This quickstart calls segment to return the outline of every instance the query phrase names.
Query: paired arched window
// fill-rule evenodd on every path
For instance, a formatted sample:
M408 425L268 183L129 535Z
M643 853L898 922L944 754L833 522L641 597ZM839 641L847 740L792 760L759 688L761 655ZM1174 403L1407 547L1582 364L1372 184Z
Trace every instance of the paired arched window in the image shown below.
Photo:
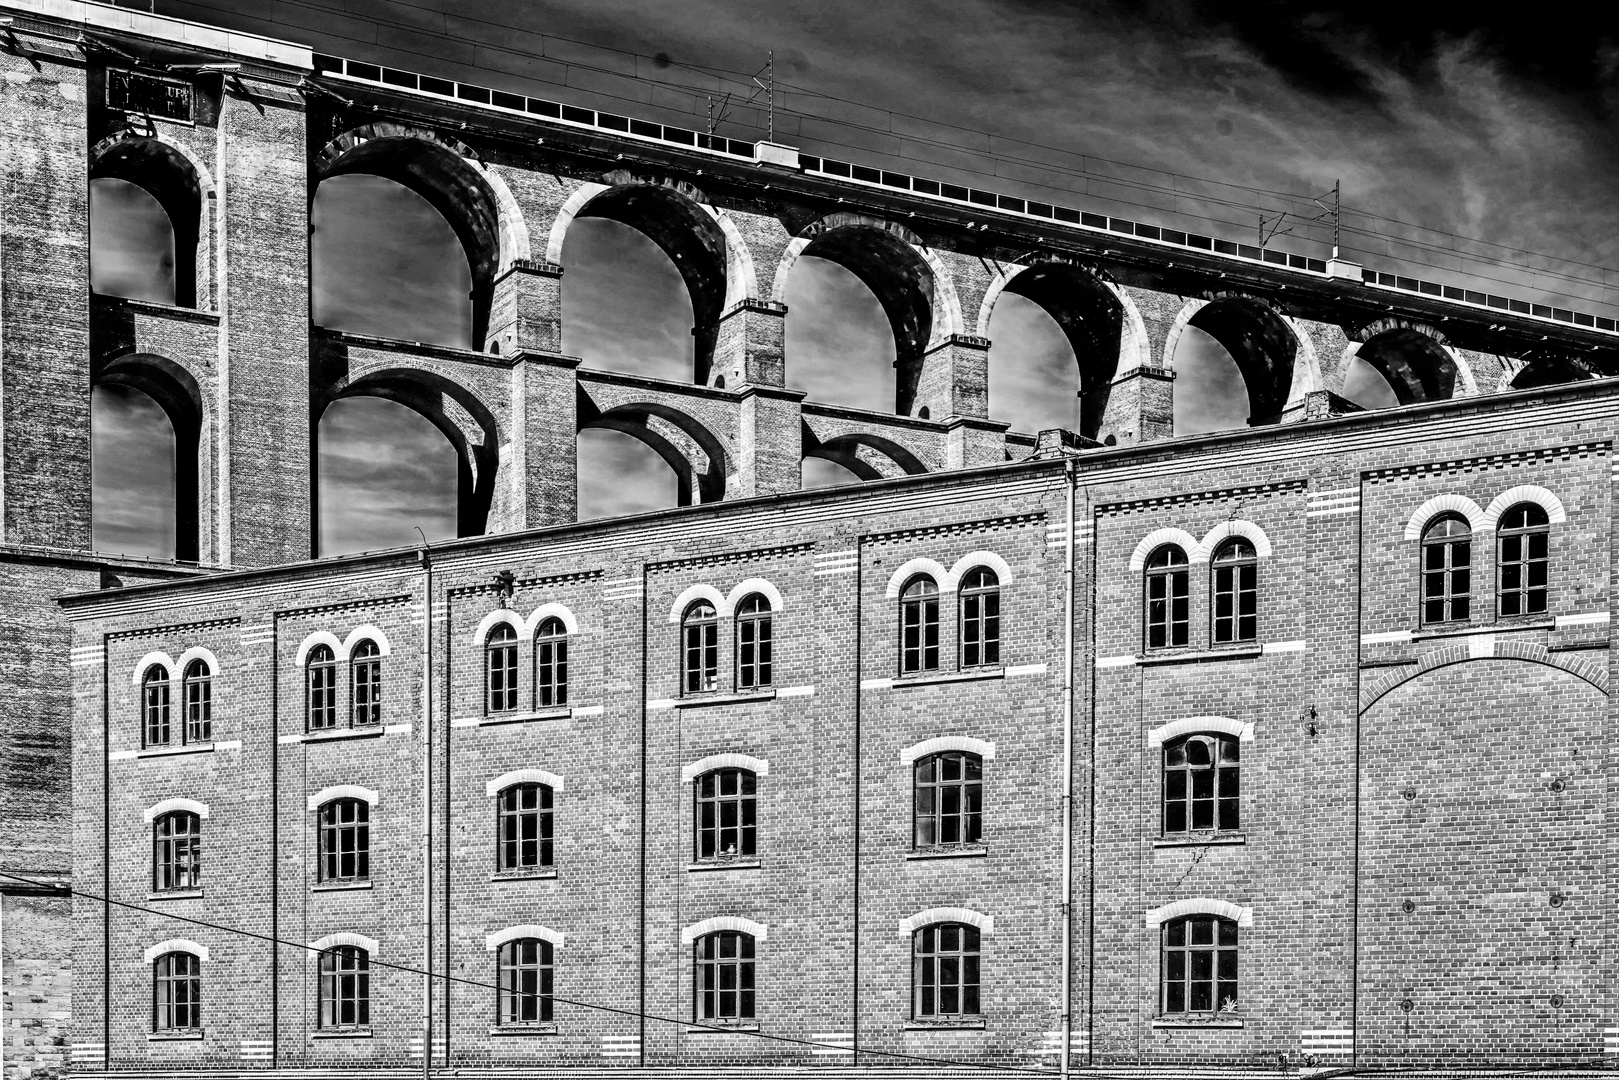
M381 706L382 664L380 647L374 642L368 639L357 643L351 654L350 665L351 687L351 724L357 727L381 723Z
M1163 751L1163 800L1162 827L1165 835L1210 831L1232 831L1240 829L1239 740L1235 736L1216 733L1191 734L1165 744Z
M750 770L735 768L712 770L699 777L694 785L696 858L705 861L752 857L756 854L757 812L757 775Z
M550 786L537 783L518 783L503 789L497 795L497 871L537 870L554 865L554 793Z
M987 567L975 567L965 575L958 594L960 619L959 634L960 663L962 667L997 666L1000 662L1000 583L995 573Z
M503 943L498 950L498 987L496 1024L501 1027L521 1027L550 1023L553 1018L553 944L549 941L536 938L522 938Z
M200 870L200 816L189 811L172 811L156 818L153 823L153 891L187 890L201 887Z
M772 686L773 616L769 601L762 594L754 593L744 598L736 608L736 686L739 691Z
M698 938L694 943L694 1017L698 1022L723 1024L750 1021L756 1017L755 957L755 940L752 935L738 931L718 931Z
M318 879L323 882L356 882L369 880L369 805L364 799L340 798L325 803L318 809L318 846L317 855Z
M351 945L338 945L320 952L319 959L318 999L318 1027L323 1030L365 1029L369 1027L369 953L363 948Z
M983 767L980 755L963 751L946 751L919 758L913 765L914 806L913 819L913 847L917 849L979 845L982 838L983 796Z
M486 639L485 647L486 665L486 710L491 713L515 711L518 707L517 664L517 633L510 625L503 623L493 628Z
M153 963L153 1031L159 1033L184 1033L200 1031L202 1027L201 1009L200 958L190 952L174 951L158 956Z
M718 619L714 606L706 600L698 600L688 606L682 618L682 646L683 692L689 694L709 692L716 689L718 665Z
M185 726L183 740L187 743L209 742L212 738L212 680L210 666L202 659L194 659L186 667L183 678L185 709Z
M536 706L541 709L560 708L568 705L568 638L566 629L560 618L548 617L541 622L536 632L534 647Z
M900 628L900 667L902 674L937 670L939 666L939 591L937 583L927 575L917 575L906 582L900 593L899 604Z
M1257 554L1253 545L1245 538L1231 538L1217 549L1211 561L1211 641L1216 644L1257 641Z
M170 742L170 677L166 668L158 664L154 664L147 668L142 680L143 746L167 746Z
M1162 1011L1164 1015L1211 1014L1234 1011L1238 1005L1238 927L1236 922L1213 915L1192 915L1165 922L1162 929Z
M927 925L913 933L913 1018L921 1020L963 1020L975 1018L980 1014L980 930L970 925L951 922Z
M1471 525L1459 515L1450 514L1439 517L1428 525L1422 536L1422 623L1437 623L1468 620L1470 614L1471 564Z
M337 665L334 652L328 645L320 644L310 650L307 661L306 675L307 727L309 731L320 731L337 727Z
M1520 503L1511 507L1501 516L1498 528L1498 593L1499 615L1505 617L1546 613L1548 609L1548 576L1550 523L1546 510L1536 503Z
M1173 543L1153 549L1145 563L1145 618L1146 648L1153 649L1179 647L1189 645L1189 564L1186 552Z

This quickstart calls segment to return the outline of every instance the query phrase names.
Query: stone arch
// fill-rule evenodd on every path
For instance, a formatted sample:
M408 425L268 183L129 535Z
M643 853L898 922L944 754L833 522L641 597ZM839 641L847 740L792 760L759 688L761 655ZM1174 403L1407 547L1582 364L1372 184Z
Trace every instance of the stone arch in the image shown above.
M607 174L603 183L588 183L575 190L554 218L547 243L547 260L560 265L567 231L578 217L600 217L619 222L643 234L668 256L686 284L694 318L694 383L708 383L721 315L733 305L757 292L751 255L732 221L709 205L706 194L691 184L667 178L638 176L625 169Z
M802 432L803 457L823 458L842 466L863 481L926 473L928 469L916 455L894 441L875 434L852 432L830 438L823 442L818 440L808 426L804 424Z
M681 783L691 783L701 776L718 769L735 768L747 770L762 778L770 775L770 769L768 760L736 752L728 752L707 756L684 765L681 770Z
M545 941L558 948L565 946L565 934L539 924L521 924L507 927L503 929L489 934L485 936L486 951L495 952L502 946L513 941L530 938Z
M1097 438L1113 380L1122 372L1153 366L1149 341L1139 309L1127 293L1089 267L1055 255L1029 265L1009 265L1000 269L985 292L975 328L976 335L987 340L994 306L1004 291L1035 302L1055 321L1069 343L1077 362L1077 393L1080 398L1080 435Z
M160 132L146 135L123 132L103 138L89 153L89 179L118 179L137 185L154 197L170 219L175 239L175 306L204 307L208 292L208 218L203 209L214 194L214 181L205 164L187 147Z
M854 274L875 296L887 316L895 336L897 380L896 413L910 415L918 395L922 357L929 351L964 333L961 309L951 275L937 255L927 248L916 234L899 224L865 214L839 211L812 222L788 243L777 266L771 299L785 305L788 279L800 256L826 258Z
M1178 314L1165 341L1162 366L1172 370L1175 352L1186 327L1192 326L1210 335L1227 351L1241 372L1249 402L1249 424L1275 423L1290 400L1311 389L1320 389L1321 381L1313 345L1291 317L1267 301L1239 294L1229 294L1189 301Z
M1425 653L1416 664L1389 669L1382 677L1364 686L1360 694L1360 713L1364 714L1383 697L1398 687L1436 669L1474 660L1510 659L1552 667L1572 674L1607 695L1608 691L1608 673L1605 650L1601 652L1602 662L1593 661L1578 653L1564 651L1552 652L1543 645L1527 641L1502 639L1487 633L1481 633L1460 644L1451 645Z
M651 448L671 467L677 477L677 501L680 506L721 501L725 496L729 480L733 472L732 458L721 439L697 419L669 405L655 402L624 403L601 410L581 383L577 397L578 432L593 428L619 431L631 435Z
M899 920L898 936L908 939L918 930L930 925L946 922L954 922L972 926L986 936L994 936L994 917L965 907L951 906L928 908Z
M1218 546L1230 537L1237 536L1248 540L1254 547L1256 558L1267 558L1272 555L1273 549L1269 538L1256 523L1240 519L1232 519L1216 525L1206 534L1193 551L1189 552L1189 563L1209 562Z
M1351 343L1346 351L1346 361L1357 356L1384 377L1401 405L1477 394L1477 385L1472 370L1460 353L1451 347L1443 333L1427 323L1400 317L1391 317L1375 321L1348 334Z
M1255 736L1255 726L1253 722L1246 722L1223 716L1195 716L1175 719L1149 730L1147 736L1148 749L1155 749L1183 735L1212 732L1230 735L1245 743L1253 743Z
M1560 524L1566 521L1566 511L1558 496L1546 488L1536 485L1523 484L1507 489L1493 499L1483 513L1481 524L1484 530L1494 531L1501 516L1515 505L1526 502L1536 504L1546 511L1549 524Z
M1535 352L1522 357L1523 365L1507 384L1507 389L1523 390L1588 380L1602 377L1601 372L1584 357L1563 353Z
M531 767L509 771L486 782L486 797L493 797L506 788L519 784L531 783L549 787L554 791L560 793L565 790L565 777L540 769Z
M472 344L481 349L488 334L495 279L507 268L530 257L529 233L520 208L503 179L462 142L430 129L392 121L380 121L351 129L328 142L317 154L315 184L338 175L365 173L389 179L416 192L438 211L456 234L467 257L472 281Z
M985 761L993 761L996 756L996 743L969 736L940 736L921 741L901 749L899 757L902 764L909 765L930 755L952 751L958 751L975 754Z
M446 376L430 369L400 366L350 373L319 389L312 403L311 440L315 442L321 417L332 402L353 397L376 397L402 404L431 422L453 446L458 460L457 534L463 537L484 533L494 495L502 433L492 410L473 392ZM312 482L313 532L318 535L319 496L318 483Z
M681 945L689 945L708 934L720 931L734 931L748 934L758 941L765 941L768 937L768 926L741 916L718 916L702 920L682 928L680 932Z
M174 938L157 943L143 950L143 963L151 964L160 957L169 953L178 952L190 954L205 962L210 958L210 951L207 946L190 940Z
M1253 909L1217 899L1199 897L1182 899L1147 911L1145 915L1146 928L1156 928L1165 922L1188 915L1199 914L1213 915L1236 922L1240 929L1253 926Z
M1459 514L1467 520L1473 532L1487 531L1489 526L1486 522L1484 513L1472 499L1457 493L1445 493L1428 499L1415 510L1409 518L1403 532L1403 539L1408 541L1420 539L1423 531L1432 520L1442 514L1451 513Z
M196 562L201 554L201 497L205 460L201 444L207 416L202 391L193 375L181 364L155 353L129 353L96 362L92 368L92 386L124 386L145 394L161 408L173 429L175 440L175 559Z
M1140 540L1133 551L1128 564L1132 572L1142 572L1147 558L1156 548L1166 544L1172 544L1181 548L1190 562L1192 554L1199 549L1199 541L1185 530L1173 527L1164 527L1152 531Z

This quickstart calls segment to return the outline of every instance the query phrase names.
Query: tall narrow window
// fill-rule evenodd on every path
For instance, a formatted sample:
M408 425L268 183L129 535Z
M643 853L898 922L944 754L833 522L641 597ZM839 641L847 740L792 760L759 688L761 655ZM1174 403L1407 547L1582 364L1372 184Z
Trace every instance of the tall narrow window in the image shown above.
M503 871L543 868L553 866L554 821L553 816L553 791L550 786L534 783L522 783L505 788L498 793L497 823L497 869Z
M364 948L348 945L341 945L322 951L319 957L318 1026L322 1030L345 1029L363 1029L369 1027L369 954Z
M185 720L184 743L209 742L212 738L211 709L212 705L212 681L210 668L204 660L196 659L188 664L184 674Z
M925 926L913 934L913 1018L925 1020L964 1020L977 1017L980 1012L980 932L976 927L957 923L943 923Z
M752 1020L755 1016L755 940L751 934L735 931L719 931L699 938L694 944L694 1016L700 1022L721 1024Z
M319 841L318 858L319 880L325 882L360 881L369 879L369 803L359 799L336 799L321 806L319 810Z
M1548 606L1549 519L1545 510L1535 503L1521 503L1512 507L1501 517L1498 534L1499 613L1502 617L1546 613Z
M688 606L682 621L683 673L684 693L697 693L715 690L717 683L718 657L717 616L714 608L708 601L700 600Z
M919 759L914 765L914 847L921 848L978 844L982 835L982 760L978 755L960 751L948 751Z
M323 644L314 647L309 653L306 671L307 699L307 726L310 731L319 731L334 728L337 724L337 668L334 651L328 646Z
M517 635L511 625L502 623L491 631L486 642L486 668L487 712L515 711L518 707L517 672Z
M174 811L157 817L153 824L153 890L158 891L193 889L200 887L200 819L197 814L186 811Z
M145 671L142 683L143 713L143 742L145 746L159 746L168 745L170 741L170 679L167 670L160 665L154 664Z
M553 944L548 941L532 937L507 942L499 948L498 958L497 1026L516 1027L548 1023L553 1020Z
M175 1033L199 1031L202 1027L201 1011L200 958L191 953L176 951L157 957L154 963L153 1030L159 1033Z
M1236 922L1210 915L1194 915L1165 922L1163 929L1162 977L1163 981L1162 1008L1164 1014L1214 1013L1236 1009L1238 1002L1238 928Z
M1211 566L1212 588L1212 639L1214 643L1251 642L1257 640L1257 554L1251 543L1245 539L1236 538L1227 541L1215 553Z
M1214 830L1229 831L1240 829L1239 760L1239 740L1234 736L1218 734L1196 734L1166 744L1163 753L1163 832L1167 834Z
M961 667L993 666L1000 664L1000 584L994 572L986 567L977 567L967 572L959 593Z
M357 644L351 655L351 722L354 727L381 723L381 685L382 663L379 645L368 639Z
M938 624L939 596L937 584L929 577L920 574L906 583L900 594L901 673L909 673L937 670L939 662L939 633Z
M565 626L559 618L549 617L539 625L535 640L535 682L538 708L560 708L568 705L568 638Z
M1431 523L1424 532L1422 540L1422 622L1431 623L1468 620L1470 613L1470 550L1471 528L1466 519L1449 514Z
M763 595L755 593L744 598L737 608L736 621L737 689L742 690L772 686L773 613L768 600Z
M741 769L720 769L702 775L695 786L697 858L704 860L754 856L756 852L756 799L757 777L752 771Z
M1164 545L1151 552L1146 564L1145 591L1147 648L1183 647L1189 643L1189 576L1187 555L1179 546Z

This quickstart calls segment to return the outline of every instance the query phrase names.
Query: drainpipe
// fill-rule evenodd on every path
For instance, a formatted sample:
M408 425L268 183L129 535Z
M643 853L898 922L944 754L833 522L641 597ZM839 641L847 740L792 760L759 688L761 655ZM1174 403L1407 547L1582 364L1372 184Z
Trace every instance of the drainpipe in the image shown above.
M421 823L422 915L423 919L421 1028L423 1056L422 1077L426 1080L430 1076L432 1015L432 883L432 740L431 736L432 696L432 612L433 604L432 567L425 537L418 555L422 576L423 608L422 655L421 736L422 766Z
M1062 1011L1060 1062L1060 1075L1066 1079L1070 1074L1070 1054L1072 1027L1073 865L1072 857L1074 710L1074 633L1076 574L1075 509L1077 477L1074 460L1070 457L1065 461L1067 535L1065 557L1063 732L1062 847L1062 934L1061 955Z

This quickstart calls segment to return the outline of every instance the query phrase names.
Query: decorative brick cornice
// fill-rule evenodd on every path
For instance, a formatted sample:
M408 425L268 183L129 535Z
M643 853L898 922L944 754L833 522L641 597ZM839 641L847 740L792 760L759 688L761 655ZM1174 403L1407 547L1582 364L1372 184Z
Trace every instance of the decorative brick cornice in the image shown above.
M1147 498L1121 502L1103 502L1093 505L1093 511L1097 516L1110 515L1122 515L1171 507L1214 502L1247 496L1273 496L1302 491L1310 483L1306 477L1290 480Z
M599 580L604 572L600 568L582 571L538 577L516 579L511 583L513 592L526 589L551 588ZM493 581L481 580L476 584L467 584L448 587L445 591L447 598L458 599L494 592L499 588Z
M395 594L373 599L356 600L275 610L272 614L276 620L299 618L393 606L415 602L419 607L419 599L408 594Z
M813 550L817 545L813 543L796 544L753 549L651 563L647 563L647 573L651 574L749 561L789 557Z
M1362 476L1366 482L1373 482L1445 473L1480 471L1535 461L1582 458L1612 453L1612 441L1599 441L1560 447L1535 449L1501 454L1456 459L1363 471Z
M238 616L225 618L170 624L110 633L106 636L109 641L171 634L188 633L201 629L238 625L242 621Z
M964 536L1006 529L1021 528L1044 524L1047 515L1042 511L1024 514L1006 516L970 522L947 524L864 535L861 539L861 544L872 546L930 538L949 536Z

